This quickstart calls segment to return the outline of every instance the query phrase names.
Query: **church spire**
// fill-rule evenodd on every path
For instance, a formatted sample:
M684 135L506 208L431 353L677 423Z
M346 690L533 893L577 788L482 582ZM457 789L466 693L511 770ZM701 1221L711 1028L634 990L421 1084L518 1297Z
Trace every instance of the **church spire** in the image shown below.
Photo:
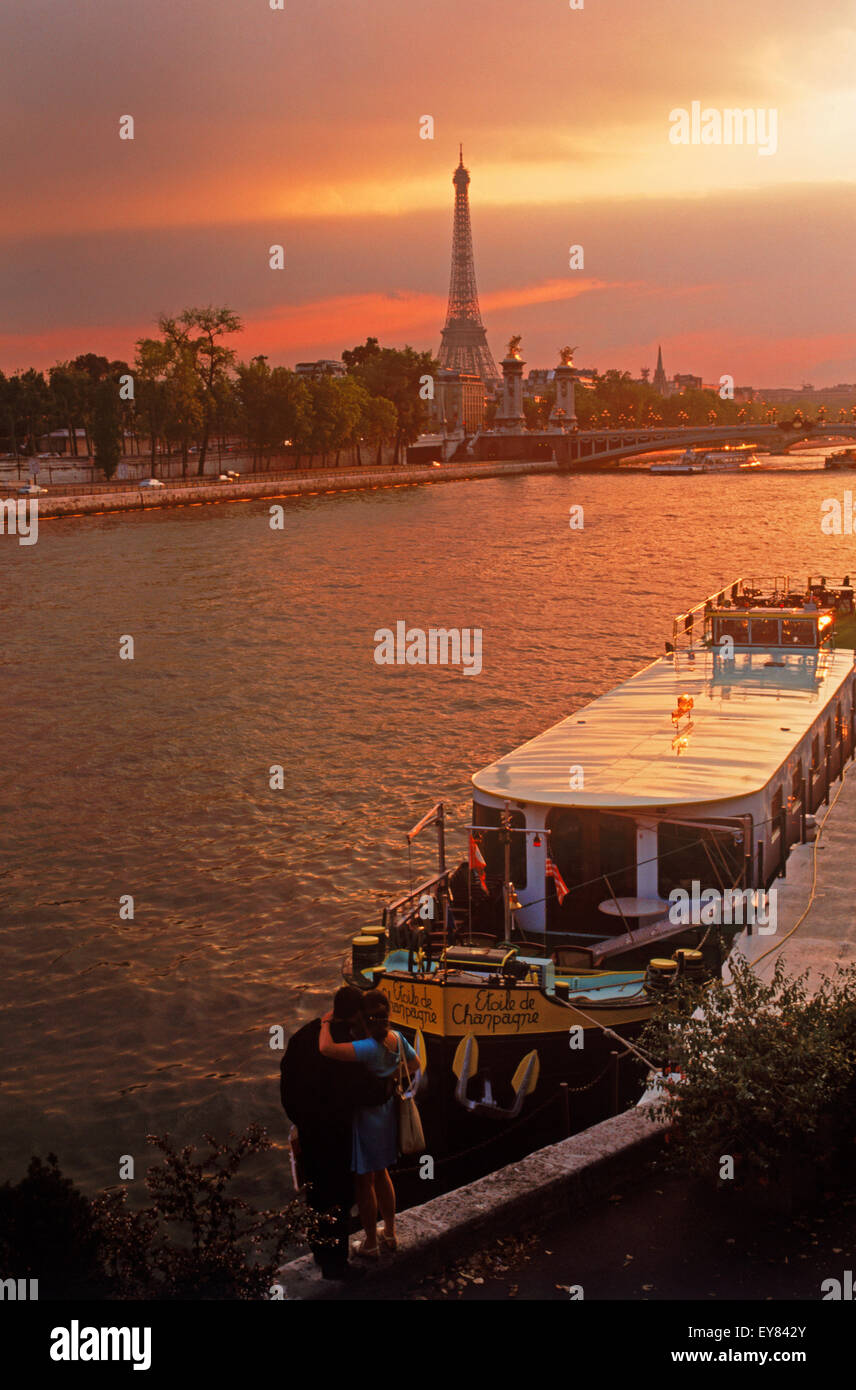
M660 345L658 345L658 352L657 365L652 383L655 390L661 394L665 394L667 389L667 380L663 365L662 352Z

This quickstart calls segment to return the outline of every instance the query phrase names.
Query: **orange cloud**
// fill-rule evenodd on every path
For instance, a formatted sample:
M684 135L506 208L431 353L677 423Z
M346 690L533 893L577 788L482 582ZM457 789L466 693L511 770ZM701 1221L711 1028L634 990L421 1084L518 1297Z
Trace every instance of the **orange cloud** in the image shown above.
M280 306L269 314L248 320L246 338L260 351L271 353L292 349L303 350L341 339L343 346L363 339L368 332L387 340L402 342L409 336L438 338L446 313L446 296L410 292L398 294L373 293L333 297L297 306ZM596 279L554 280L536 284L499 290L482 295L479 300L484 313L572 299L587 292L621 287Z

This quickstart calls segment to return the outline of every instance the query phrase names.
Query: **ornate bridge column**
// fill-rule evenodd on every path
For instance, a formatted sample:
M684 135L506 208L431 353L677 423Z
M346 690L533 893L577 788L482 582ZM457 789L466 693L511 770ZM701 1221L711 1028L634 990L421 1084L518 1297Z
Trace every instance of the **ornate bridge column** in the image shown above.
M521 339L517 336L510 339L507 355L501 364L503 376L502 409L495 422L496 429L503 433L522 433L525 427L525 419L522 403L522 379L524 363L521 357L519 347Z
M555 369L554 376L556 387L556 400L550 416L549 425L550 432L562 432L572 428L576 423L574 396L573 348L567 347L560 350L561 364Z

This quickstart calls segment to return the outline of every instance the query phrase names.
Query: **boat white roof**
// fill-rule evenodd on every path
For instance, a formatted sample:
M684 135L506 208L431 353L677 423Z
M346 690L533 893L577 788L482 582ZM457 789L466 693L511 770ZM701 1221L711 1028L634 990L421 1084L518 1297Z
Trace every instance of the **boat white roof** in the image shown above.
M614 689L474 775L474 788L497 798L543 805L622 808L724 801L751 795L764 788L854 669L852 650L809 652L790 649L739 651L726 666L718 653L700 647L691 661L685 652L657 660ZM693 708L677 727L670 718L681 693L693 697ZM582 768L584 789L570 787L571 767ZM686 732L686 746L677 751L674 740Z

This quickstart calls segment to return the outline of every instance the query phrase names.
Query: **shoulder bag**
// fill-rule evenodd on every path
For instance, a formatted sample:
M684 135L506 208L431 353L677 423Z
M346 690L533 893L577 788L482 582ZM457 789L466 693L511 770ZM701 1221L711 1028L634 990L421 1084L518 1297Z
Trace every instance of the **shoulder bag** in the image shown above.
M411 1088L411 1079L400 1035L396 1035L398 1039L399 1049L399 1065L397 1075L397 1103L398 1147L401 1155L412 1155L424 1152L425 1146L424 1133L416 1101L411 1095L406 1094ZM408 1080L404 1084L404 1074Z

